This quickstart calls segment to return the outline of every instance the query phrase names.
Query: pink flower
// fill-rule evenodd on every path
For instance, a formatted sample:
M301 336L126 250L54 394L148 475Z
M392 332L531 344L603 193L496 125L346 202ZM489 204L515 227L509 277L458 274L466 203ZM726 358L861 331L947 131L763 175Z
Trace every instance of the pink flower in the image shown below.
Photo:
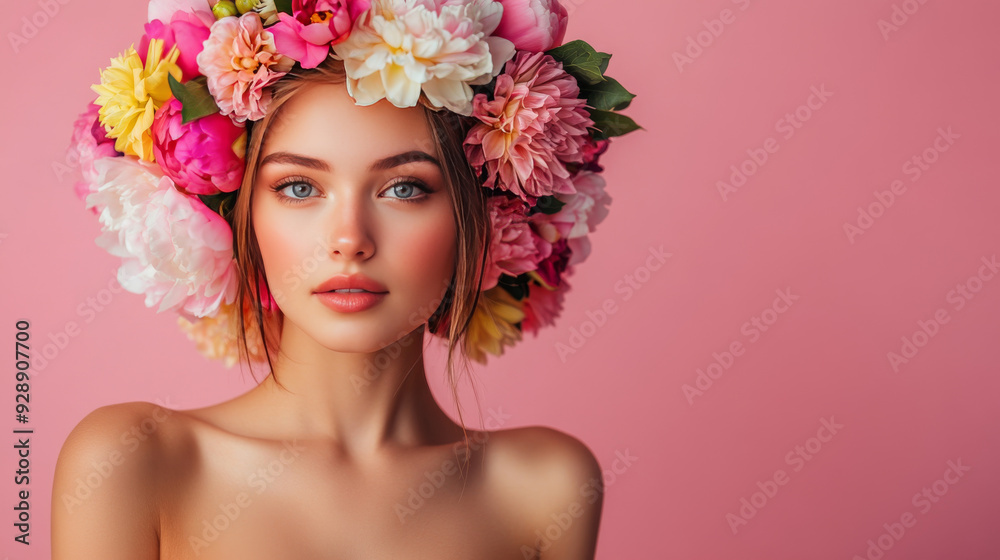
M82 201L86 200L87 195L96 190L96 174L94 168L94 161L100 158L121 156L122 154L114 149L115 140L107 138L104 127L100 125L98 116L99 106L91 102L85 112L79 115L75 122L70 146L67 152L68 160L78 162L82 180L75 183L74 188L77 195ZM96 208L92 208L95 214L100 211Z
M610 143L610 139L595 140L589 137L583 148L583 159L584 169L595 172L602 172L604 168L600 166L598 162L599 157L606 151Z
M168 52L172 46L176 45L180 53L176 62L182 71L182 82L199 75L197 56L202 51L203 43L209 36L209 27L196 14L186 11L178 11L173 13L168 23L158 19L145 24L145 33L141 40L138 52L144 64L149 43L151 39L164 39L163 52Z
M516 49L534 52L542 52L562 44L566 29L568 17L566 9L556 0L498 0L504 7L501 22L493 34L512 41Z
M507 274L515 277L521 274L535 269L539 257L530 223L527 217L528 207L521 199L500 195L488 197L487 202L493 235L489 250L482 289L486 290L496 286L501 274Z
M222 192L232 192L240 187L244 168L243 153L245 146L245 127L226 116L216 113L182 124L181 102L173 98L156 112L151 131L153 138L153 153L164 173L173 180L179 190L189 194L210 195Z
M98 207L102 233L95 242L111 254L124 258L117 279L128 292L144 294L146 307L159 306L157 311L174 310L188 317L214 316L221 306L235 301L237 276L232 247L232 231L227 222L198 199L179 192L169 178L161 174L159 166L133 156L116 158L103 158L95 162L98 188L86 198L88 207Z
M569 195L556 195L564 204L558 213L550 214L536 213L531 216L532 223L541 238L551 243L561 239L566 239L571 253L569 264L573 265L584 261L590 254L590 244L587 235L596 230L597 225L606 218L611 198L604 190L606 183L601 176L588 170L583 170L573 176L573 182L576 193Z
M293 16L278 12L279 23L267 28L274 36L275 45L281 53L299 62L303 68L315 68L330 54L330 47L347 39L350 33L354 19L369 8L369 0L292 0Z
M521 324L522 330L537 336L539 330L543 327L553 325L563 309L564 296L570 287L564 278L562 284L553 290L534 284L530 284L528 297L523 302L524 319Z
M264 116L271 97L270 85L288 72L294 64L294 60L277 52L272 34L263 28L260 18L255 12L247 12L238 18L234 16L220 18L212 26L203 50L197 57L199 71L207 77L207 86L223 115L231 115L238 123L248 120L258 120Z
M473 114L480 122L473 126L465 141L465 150L471 165L486 168L488 176L485 186L509 190L533 206L538 197L560 193L572 194L574 189L565 163L582 162L584 144L589 136L587 128L593 125L585 108L586 101L580 98L577 81L562 69L562 64L547 54L519 51L497 79L492 102L485 94L477 94L473 101Z

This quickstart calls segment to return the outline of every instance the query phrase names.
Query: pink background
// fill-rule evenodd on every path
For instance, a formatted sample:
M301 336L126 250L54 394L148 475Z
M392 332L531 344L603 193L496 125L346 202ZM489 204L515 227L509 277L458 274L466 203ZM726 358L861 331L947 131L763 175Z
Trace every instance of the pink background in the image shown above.
M981 264L1000 250L996 164L1000 5L985 1L854 0L827 4L786 0L636 1L572 0L569 34L614 55L608 73L638 95L628 113L646 128L615 141L604 159L612 212L593 237L593 254L573 279L561 322L478 371L482 408L511 415L503 427L548 424L588 443L606 470L607 491L597 558L873 558L880 542L884 559L993 558L1000 556L998 357L1000 276L978 281ZM107 293L117 261L94 244L99 225L72 193L73 175L58 172L74 118L94 96L88 88L108 61L141 35L145 1L64 0L50 19L36 0L5 4L2 167L6 176L0 204L0 324L10 349L16 319L30 319L36 351L73 320L82 328L32 380L31 546L13 543L13 353L6 352L0 494L0 557L47 559L51 479L55 458L67 433L87 412L105 404L143 399L189 409L217 402L249 389L252 379L202 358L175 325L175 317L144 308L141 296L120 292L92 315L80 315L78 306ZM749 157L748 150L764 162L725 200L717 188ZM10 35L23 33L24 18L49 21L15 53ZM901 352L904 337L922 344L914 357L894 370L887 355ZM869 205L877 216L852 240L844 231ZM445 408L454 409L434 358L429 376ZM683 390L717 359L719 363L690 400ZM896 180L900 194L880 213L875 191L889 191ZM961 283L978 292L959 309L952 291ZM646 267L651 248L672 254L656 271ZM917 179L906 162L915 157L933 160ZM561 360L556 345L572 343L576 328L581 346ZM773 325L757 335L743 324L761 316ZM790 307L775 302L777 289L797 296ZM898 30L880 31L879 20L891 21L896 6ZM475 401L466 390L465 418L475 417ZM939 129L958 136L934 148ZM833 435L820 427L831 418L842 427ZM798 128L788 128L786 114L798 112ZM969 467L957 479L948 461ZM810 96L813 87L831 92L825 100ZM915 336L921 320L935 336ZM913 497L926 487L936 501ZM758 503L752 516L740 500ZM690 47L688 63L673 59ZM606 301L614 313L597 318ZM735 342L742 354L723 356ZM947 323L931 323L939 308Z

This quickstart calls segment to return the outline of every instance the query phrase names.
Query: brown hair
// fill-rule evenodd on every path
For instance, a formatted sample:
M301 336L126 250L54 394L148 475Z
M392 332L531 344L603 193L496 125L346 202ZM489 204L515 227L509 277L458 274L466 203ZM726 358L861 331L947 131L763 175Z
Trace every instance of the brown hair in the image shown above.
M467 444L468 440L458 397L455 358L461 357L463 372L469 369L470 361L464 349L466 334L479 300L491 232L486 206L486 194L464 154L463 143L473 119L448 111L434 111L423 105L434 138L432 147L442 165L447 185L451 192L457 229L457 250L454 276L443 300L428 321L429 331L447 339L448 348L446 370ZM273 374L272 353L277 354L283 316L279 310L270 313L262 306L260 293L269 293L261 256L251 216L252 192L266 134L281 125L280 112L285 103L307 84L343 84L346 78L342 62L332 58L328 58L314 69L294 69L275 83L267 113L261 120L247 122L248 138L243 179L232 210L231 221L234 233L234 251L240 278L237 297L237 309L246 310L239 324L239 350L244 362L251 363L248 347L248 327L252 338L261 337L269 373ZM447 333L438 333L444 327Z

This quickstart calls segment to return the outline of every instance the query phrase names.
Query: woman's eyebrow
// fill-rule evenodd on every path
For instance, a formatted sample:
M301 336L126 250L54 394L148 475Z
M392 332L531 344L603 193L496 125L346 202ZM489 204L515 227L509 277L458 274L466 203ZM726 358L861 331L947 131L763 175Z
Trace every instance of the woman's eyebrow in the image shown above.
M331 169L325 161L307 156L282 151L270 153L262 159L260 168L270 163L291 164L327 172ZM441 168L440 162L428 153L418 150L413 150L384 158L375 162L370 166L370 170L374 171L390 169L408 163L424 161L431 163Z

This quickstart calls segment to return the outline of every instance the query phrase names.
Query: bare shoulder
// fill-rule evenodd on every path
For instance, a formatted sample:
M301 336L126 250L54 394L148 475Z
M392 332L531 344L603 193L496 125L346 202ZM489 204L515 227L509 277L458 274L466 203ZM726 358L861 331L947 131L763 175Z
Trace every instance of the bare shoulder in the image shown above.
M517 523L522 523L531 542L526 544L539 550L542 558L592 558L596 547L597 534L603 505L602 469L599 462L588 446L574 436L549 427L533 426L491 432L486 452L487 469L491 472L489 478L498 496L507 506Z
M52 498L52 559L71 558L75 559L158 558L159 542L158 500L165 467L170 463L170 448L182 440L183 422L178 422L179 412L152 403L138 401L103 406L92 411L75 426L63 444L56 462Z

